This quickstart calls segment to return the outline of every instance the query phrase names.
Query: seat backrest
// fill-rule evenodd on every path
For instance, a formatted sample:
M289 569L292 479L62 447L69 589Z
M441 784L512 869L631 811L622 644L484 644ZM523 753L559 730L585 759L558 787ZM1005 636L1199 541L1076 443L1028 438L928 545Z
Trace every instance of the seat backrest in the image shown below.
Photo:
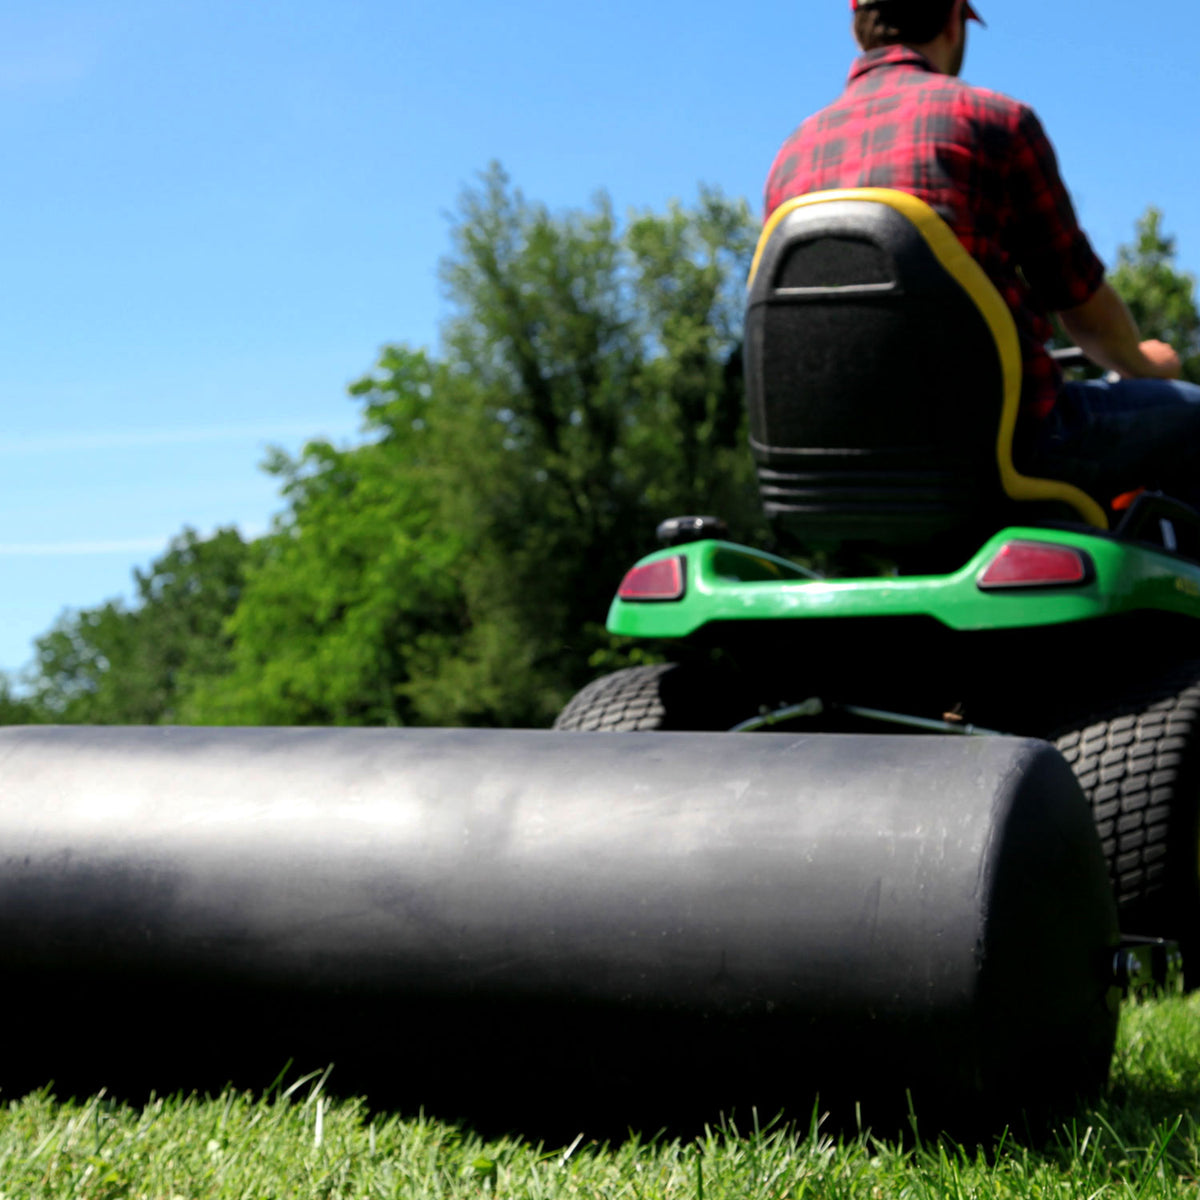
M858 542L903 547L996 527L1009 500L1043 500L1066 504L1087 523L1106 528L1105 512L1089 497L1069 485L1021 476L1012 465L1012 437L1020 400L1021 359L1013 317L995 288L941 218L918 198L884 188L819 193L791 200L771 215L760 240L749 287L745 349L751 441L766 513L779 528L813 549Z

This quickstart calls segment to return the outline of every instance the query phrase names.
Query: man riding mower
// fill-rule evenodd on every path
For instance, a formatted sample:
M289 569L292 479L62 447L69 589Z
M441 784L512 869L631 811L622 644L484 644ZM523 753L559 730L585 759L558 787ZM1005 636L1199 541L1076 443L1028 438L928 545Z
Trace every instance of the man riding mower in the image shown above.
M959 80L973 8L969 0L850 0L859 56L841 96L801 124L778 151L766 184L766 223L752 270L745 334L750 435L764 505L782 547L835 565L821 577L796 561L723 542L719 522L703 517L667 522L660 532L672 546L638 564L623 581L608 616L612 632L661 640L676 663L623 671L584 690L559 717L558 728L922 729L951 734L1020 733L1053 740L1074 767L1091 803L1125 929L1176 934L1189 943L1200 930L1200 728L1200 518L1193 507L1200 461L1200 387L1178 382L1179 358L1170 347L1141 337L1078 224L1048 139L1029 106ZM1116 378L1066 383L1047 348L1052 311L1088 356Z
M1072 765L1093 809L1124 929L1195 941L1200 915L1200 563L1178 550L1200 541L1200 517L1182 502L1150 490L1107 507L1069 483L1022 474L1013 463L1012 444L1021 390L1021 361L1013 318L997 291L940 218L914 196L881 189L822 193L788 202L767 224L756 257L747 310L746 353L750 434L765 508L782 543L841 556L890 558L894 568L867 576L826 576L781 556L727 542L717 518L678 518L659 529L668 546L636 564L619 587L607 620L615 634L653 639L675 662L627 669L591 683L561 713L555 728L579 730L695 729L931 732L958 736L1029 735L1053 741Z

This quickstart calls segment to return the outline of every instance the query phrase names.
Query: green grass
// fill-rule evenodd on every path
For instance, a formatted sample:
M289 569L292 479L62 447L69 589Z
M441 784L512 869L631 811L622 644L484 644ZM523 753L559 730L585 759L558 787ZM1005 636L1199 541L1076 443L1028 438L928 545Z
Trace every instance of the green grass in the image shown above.
M316 1079L259 1097L230 1092L215 1099L170 1098L136 1109L96 1097L83 1104L56 1102L47 1092L12 1101L0 1113L0 1200L30 1197L86 1197L90 1200L202 1198L365 1197L598 1197L637 1200L779 1200L1001 1197L1122 1198L1196 1197L1200 1192L1200 996L1130 1006L1124 1014L1109 1096L1035 1148L1003 1133L987 1146L964 1146L935 1139L898 1144L862 1134L837 1139L825 1133L818 1118L807 1128L715 1129L692 1141L631 1139L621 1144L597 1145L583 1136L567 1147L540 1147L515 1138L484 1142L469 1132L430 1119L372 1114L360 1102L331 1100Z

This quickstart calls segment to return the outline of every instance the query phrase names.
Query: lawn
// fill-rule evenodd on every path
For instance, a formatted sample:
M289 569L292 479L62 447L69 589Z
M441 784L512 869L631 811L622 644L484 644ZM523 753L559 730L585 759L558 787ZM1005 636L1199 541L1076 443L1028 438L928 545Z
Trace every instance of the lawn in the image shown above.
M781 1125L716 1129L690 1141L632 1137L622 1143L596 1144L584 1132L567 1146L545 1147L512 1138L484 1142L469 1131L412 1114L372 1114L362 1102L330 1099L318 1078L272 1087L262 1097L232 1092L210 1099L176 1097L156 1100L140 1109L111 1103L102 1095L81 1103L59 1103L47 1092L10 1101L0 1115L0 1200L29 1197L150 1198L236 1197L257 1200L291 1197L582 1197L717 1200L799 1200L803 1198L1044 1197L1196 1197L1200 1192L1200 995L1129 1006L1123 1017L1109 1095L1036 1147L1004 1132L984 1147L946 1142L921 1129L905 1144L874 1139L869 1133L831 1137L818 1118L794 1128Z

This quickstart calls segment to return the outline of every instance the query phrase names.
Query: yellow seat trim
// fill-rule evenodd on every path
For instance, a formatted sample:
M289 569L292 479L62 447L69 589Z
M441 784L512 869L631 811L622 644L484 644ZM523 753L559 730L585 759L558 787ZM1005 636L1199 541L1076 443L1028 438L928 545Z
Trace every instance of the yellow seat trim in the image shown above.
M943 267L961 286L982 313L995 341L1001 364L1003 392L1001 416L996 443L996 454L1002 486L1007 496L1016 501L1059 501L1071 506L1085 522L1099 529L1108 529L1109 523L1103 507L1087 493L1066 482L1022 475L1012 461L1012 445L1020 404L1022 365L1017 332L1012 313L992 282L940 216L926 202L905 192L881 188L829 190L789 199L770 215L759 238L748 281L753 284L766 244L777 227L792 211L812 205L841 201L865 201L883 204L900 213L915 226Z

